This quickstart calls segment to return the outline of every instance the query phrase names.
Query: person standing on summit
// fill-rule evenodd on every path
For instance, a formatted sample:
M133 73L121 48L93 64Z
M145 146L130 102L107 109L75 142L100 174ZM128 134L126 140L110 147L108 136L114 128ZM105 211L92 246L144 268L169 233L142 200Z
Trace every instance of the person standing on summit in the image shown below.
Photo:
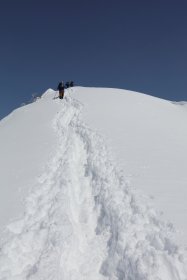
M69 82L69 87L74 87L74 82L72 81Z
M62 82L60 82L57 88L59 92L59 99L63 99L64 95L64 90L65 88L63 80Z
M70 87L70 83L68 82L67 81L65 85L67 89Z

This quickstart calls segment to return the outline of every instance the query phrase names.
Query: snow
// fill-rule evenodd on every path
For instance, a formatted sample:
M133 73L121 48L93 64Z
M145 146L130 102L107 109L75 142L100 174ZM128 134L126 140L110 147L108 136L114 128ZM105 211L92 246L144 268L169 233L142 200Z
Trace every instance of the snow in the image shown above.
M103 135L108 146L112 148L114 156L116 155L116 160L120 165L124 171L126 176L131 180L133 186L154 198L154 203L156 208L164 213L164 218L176 225L179 232L178 240L187 246L187 206L186 202L187 194L187 174L186 170L187 162L187 117L186 102L175 103L139 93L117 89L78 88L74 94L74 98L78 98L85 106L84 113L84 117L89 125Z
M171 155L169 150L181 136L186 137L184 126L187 117L186 112L180 110L180 106L144 95L120 90L81 88L76 87L67 94L64 100L53 99L55 92L50 90L34 103L21 108L0 123L0 131L2 136L0 140L0 165L5 168L0 170L0 181L1 225L5 227L1 234L0 251L0 280L47 279L111 279L133 279L140 280L157 279L171 280L176 279L187 280L187 263L185 247L177 245L175 230L171 223L167 223L152 206L149 199L139 191L144 189L141 183L149 184L152 193L165 176L167 180L164 186L169 190L168 182L171 183L175 175L166 170L162 170L165 158L167 155L170 169L172 156L177 156L183 160L177 168L176 177L181 174L185 177L181 170L186 159L181 156L181 148L187 149L182 141L180 148ZM172 186L175 193L180 184L175 181ZM169 137L170 143L167 152L163 149ZM142 167L147 162L149 166L144 173ZM168 212L172 211L170 201L167 202ZM160 141L154 129L162 133ZM164 138L171 130L176 133ZM12 192L11 205L7 206ZM177 197L173 208L177 209ZM136 172L141 174L133 179ZM25 198L24 206L20 201ZM170 126L166 132L166 124ZM161 151L165 154L160 158ZM129 184L130 172L132 178ZM149 133L150 139L145 138ZM153 151L153 144L157 144ZM8 170L12 170L10 177Z
M22 201L28 191L29 187L33 185L37 177L41 174L43 167L52 154L54 149L56 146L57 137L53 129L50 124L60 104L55 104L51 102L51 98L46 93L45 98L43 98L42 102L36 102L23 107L14 111L7 117L0 122L0 187L0 205L3 210L0 215L0 225L1 227L16 216L23 211Z

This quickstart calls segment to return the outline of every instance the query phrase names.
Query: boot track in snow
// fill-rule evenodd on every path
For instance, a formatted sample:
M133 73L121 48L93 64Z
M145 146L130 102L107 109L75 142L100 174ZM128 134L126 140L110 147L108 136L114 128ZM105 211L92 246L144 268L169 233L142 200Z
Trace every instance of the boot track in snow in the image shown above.
M82 104L68 96L63 101L61 110L53 121L53 125L59 138L59 144L56 150L56 154L46 166L45 171L40 177L37 184L33 187L26 201L24 217L9 225L1 238L0 257L0 280L61 280L84 280L124 280L187 280L185 266L186 260L183 254L172 240L172 226L163 223L156 212L150 207L147 199L139 196L136 191L131 189L125 181L123 175L109 158L107 150L101 137L85 125L81 118Z

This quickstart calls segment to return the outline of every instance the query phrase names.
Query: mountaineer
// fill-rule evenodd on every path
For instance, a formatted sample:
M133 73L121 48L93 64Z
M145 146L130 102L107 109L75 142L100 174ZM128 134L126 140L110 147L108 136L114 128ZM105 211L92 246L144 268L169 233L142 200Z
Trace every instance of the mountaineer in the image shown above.
M64 87L64 82L62 82L64 81L60 82L57 88L59 92L59 98L62 99L63 99L64 95L64 91L65 85Z

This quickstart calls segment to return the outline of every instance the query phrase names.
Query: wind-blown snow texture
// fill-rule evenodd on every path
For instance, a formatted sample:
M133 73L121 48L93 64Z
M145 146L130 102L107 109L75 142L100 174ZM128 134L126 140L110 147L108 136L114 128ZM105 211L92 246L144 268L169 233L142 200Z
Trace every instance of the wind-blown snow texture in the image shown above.
M123 174L113 162L102 139L99 135L84 124L81 116L82 104L68 95L63 102L56 100L51 100L55 92L49 91L38 101L38 105L47 100L57 104L58 111L51 121L56 137L56 148L32 187L25 203L25 211L23 216L8 225L2 235L0 250L0 280L17 280L30 279L35 280L78 279L143 280L150 279L159 280L187 280L186 266L186 253L178 247L173 239L175 234L172 226L163 222L151 206L147 198L142 196L128 185Z

